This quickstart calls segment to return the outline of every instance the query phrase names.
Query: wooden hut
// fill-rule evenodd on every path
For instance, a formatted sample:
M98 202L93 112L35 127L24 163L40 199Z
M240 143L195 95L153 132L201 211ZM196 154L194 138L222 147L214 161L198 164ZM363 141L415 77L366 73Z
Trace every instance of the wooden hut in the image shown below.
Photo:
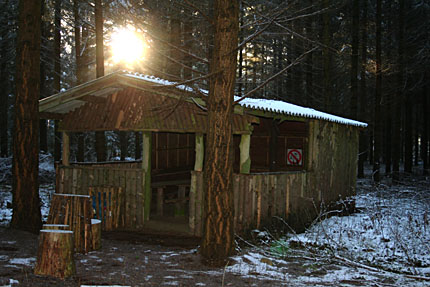
M116 205L112 210L117 210L115 227L135 231L153 225L162 226L160 222L170 222L181 231L201 236L204 197L203 164L207 115L205 107L205 92L152 77L126 72L116 72L39 101L40 118L59 120L59 130L63 135L63 151L61 164L57 165L56 193L94 194L94 190L112 190L118 187L122 192L121 200L106 204L99 196L97 206ZM278 101L259 99L244 99L235 106L233 127L235 151L234 198L234 216L235 230L239 233L252 228L259 228L276 217L282 218L297 228L311 220L321 203L328 203L355 194L356 168L359 129L368 126L363 123ZM142 131L142 160L133 162L80 163L70 163L70 133L95 131ZM118 196L109 195L107 201Z

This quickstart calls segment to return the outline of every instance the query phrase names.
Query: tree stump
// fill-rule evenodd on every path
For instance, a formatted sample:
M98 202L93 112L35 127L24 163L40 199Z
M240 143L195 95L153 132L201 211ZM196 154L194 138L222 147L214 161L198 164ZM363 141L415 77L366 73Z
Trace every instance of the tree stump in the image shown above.
M70 230L70 226L65 224L43 224L42 229L45 230Z
M101 235L102 227L101 220L95 219L91 219L92 237L92 250L97 250L101 248Z
M38 275L44 275L51 276L63 279L74 275L76 271L74 259L73 231L63 230L41 230L39 237L39 244L37 256L37 261L34 273Z

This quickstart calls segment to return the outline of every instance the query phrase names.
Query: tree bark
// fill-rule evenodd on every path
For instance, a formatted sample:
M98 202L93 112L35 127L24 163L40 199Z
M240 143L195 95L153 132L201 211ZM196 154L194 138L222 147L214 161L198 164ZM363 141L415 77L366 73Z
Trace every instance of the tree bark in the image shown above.
M140 132L136 132L134 133L135 141L135 160L141 159L142 158L141 151L142 153L141 141L142 141L141 137Z
M75 48L76 72L76 84L78 85L84 82L83 79L83 75L82 71L83 67L81 61L82 57L81 56L81 31L79 13L79 0L75 0L73 4L74 24ZM85 146L84 135L81 133L76 133L74 138L77 138L77 151L76 158L78 162L84 162L85 158Z
M305 74L306 84L305 88L306 94L306 103L308 106L312 106L313 100L313 54L312 52L306 55L306 69ZM306 36L310 39L312 38L314 21L312 17L308 17L306 21ZM307 48L308 51L312 48L312 44L308 42L306 42ZM313 6L313 0L309 0L309 6Z
M61 53L60 55L61 49L61 0L55 0L55 5L54 9L55 13L54 20L54 71L53 80L54 92L56 93L60 92L61 86ZM58 132L58 124L59 124L58 120L55 120L54 125L54 160L59 161L61 157L61 133Z
M15 123L13 153L13 164L12 168L13 178L13 202L12 200L13 214L11 224L12 227L33 232L38 232L42 224L41 219L39 192L38 170L39 159L38 155L39 147L39 141L38 137L39 129L38 104L40 89L40 74L41 2L40 0L25 0L19 1L19 5L16 70Z
M39 137L40 151L48 152L47 129L47 121L44 119L40 119L39 124ZM46 78L46 68L45 61L42 60L40 64L40 99L46 97L47 92L46 85L47 87ZM41 47L45 46L47 41L46 42L48 31L48 26L46 21L41 21ZM44 16L46 8L45 7L45 1L41 1L41 15ZM41 59L44 58L41 49Z
M208 104L207 150L204 167L206 186L204 209L204 229L201 247L201 254L205 263L219 266L224 265L228 257L234 253L233 198L233 163L234 157L232 125L233 105L233 96L235 84L237 59L237 53L239 22L238 18L239 8L239 1L219 0L214 0L214 46L211 61L211 73L216 73L210 81Z
M331 24L330 17L330 12L326 11L323 15L323 32L322 39L324 46L322 49L323 65L323 91L324 105L325 111L330 112L332 111L331 79L331 75L332 71L331 70L332 60L331 53L328 48L331 44L331 39L330 22ZM330 0L323 0L323 9L329 9L330 4Z
M351 109L351 117L355 119L357 118L357 108L358 102L357 104L358 94L358 73L359 39L359 0L354 0L352 10L352 28L351 26L352 34L352 42L351 65L351 101L350 105Z
M98 78L104 76L104 55L103 32L103 13L102 0L95 0L95 18L96 40L96 77ZM106 141L104 131L96 131L95 134L95 145L97 156L97 161L101 162L106 160Z
M382 81L382 74L381 65L382 63L381 50L382 34L381 36L382 24L382 0L377 0L376 17L376 73L375 92L374 115L374 151L373 174L373 179L376 183L380 181L380 165L382 142L382 126L381 119L382 121L381 111Z
M128 136L127 132L123 131L121 131L119 132L120 144L120 160L123 161L124 161L127 156L128 158Z
M400 176L400 170L401 146L401 108L403 95L404 77L404 69L405 71L404 62L404 0L399 0L399 16L398 21L399 25L398 34L398 58L397 87L394 106L393 121L392 144L392 154L393 176L393 180L399 180Z
M0 157L6 157L9 155L8 138L9 140L8 131L8 113L9 106L8 101L9 85L8 76L9 72L7 69L7 62L6 58L7 52L7 45L8 41L6 41L8 33L8 29L6 29L8 20L9 19L3 16L1 23L2 28L1 36L0 53L2 56L0 67L0 84L2 88L0 91L0 103L1 101L0 110ZM4 12L8 5L8 1L5 1L1 8Z
M61 230L42 230L39 237L39 243L36 266L35 267L34 273L38 275L47 275L63 279L74 275L76 271L73 248L73 231Z
M422 93L422 103L423 123L421 147L421 157L423 161L423 165L424 175L428 175L429 173L429 154L428 150L429 132L429 118L428 114L429 108L428 84L428 80L424 85ZM427 72L425 75L430 76Z
M362 29L361 34L362 38L361 55L361 67L360 90L360 103L359 108L360 120L365 121L366 117L365 112L365 107L367 104L367 92L366 77L367 55L367 29L368 25L367 20L367 12L368 6L367 1L363 1L362 8ZM358 170L358 177L363 179L364 175L364 163L367 157L368 153L367 151L368 147L368 131L361 130L359 138L359 147Z

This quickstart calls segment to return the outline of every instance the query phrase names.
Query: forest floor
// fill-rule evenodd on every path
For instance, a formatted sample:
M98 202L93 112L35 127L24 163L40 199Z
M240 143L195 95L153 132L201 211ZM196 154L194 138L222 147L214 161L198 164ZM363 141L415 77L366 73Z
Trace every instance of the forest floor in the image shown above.
M33 270L36 259L38 240L37 235L8 228L11 216L11 185L0 184L0 286L430 286L430 218L427 214L430 209L430 178L421 176L404 177L401 182L394 184L387 177L381 184L373 185L369 176L357 182L356 204L359 212L346 216L328 216L324 212L304 234L288 234L281 238L273 238L267 230L253 230L253 241L248 241L238 238L238 252L225 268L212 268L202 265L198 250L199 240L195 237L163 235L152 232L137 233L119 232L103 232L102 249L86 254L75 254L76 275L63 281L52 278L34 275ZM42 202L42 215L46 218L49 206L49 196L53 191L52 185L42 185L40 191Z

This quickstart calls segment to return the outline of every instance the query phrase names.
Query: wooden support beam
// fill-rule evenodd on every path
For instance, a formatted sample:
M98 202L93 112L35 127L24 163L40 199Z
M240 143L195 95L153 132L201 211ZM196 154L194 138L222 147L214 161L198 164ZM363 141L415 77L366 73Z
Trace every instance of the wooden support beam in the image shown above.
M163 216L163 212L164 198L164 187L158 187L157 190L157 215L159 216Z
M250 149L251 135L249 134L242 134L241 137L240 146L239 144L240 152L240 173L247 174L251 173L250 172L251 163L250 154Z
M78 99L79 100L87 102L96 103L100 103L102 104L107 102L107 98L98 96L90 95L85 95Z
M65 114L60 113L46 112L39 112L39 117L42 119L60 120L62 120L64 118Z
M69 161L70 153L70 140L69 133L67 132L63 132L62 135L62 164L65 166L69 166L70 164L70 159Z
M144 220L149 220L150 211L151 203L151 194L152 196L151 187L151 165L152 143L152 132L148 131L144 131L142 134L143 144L142 142L143 147L142 154L142 169L145 175L143 178L143 184L142 188L144 192Z
M196 152L195 159L195 163L194 170L197 171L201 171L203 170L204 158L204 139L203 134L199 133L196 133L195 138L195 154Z

